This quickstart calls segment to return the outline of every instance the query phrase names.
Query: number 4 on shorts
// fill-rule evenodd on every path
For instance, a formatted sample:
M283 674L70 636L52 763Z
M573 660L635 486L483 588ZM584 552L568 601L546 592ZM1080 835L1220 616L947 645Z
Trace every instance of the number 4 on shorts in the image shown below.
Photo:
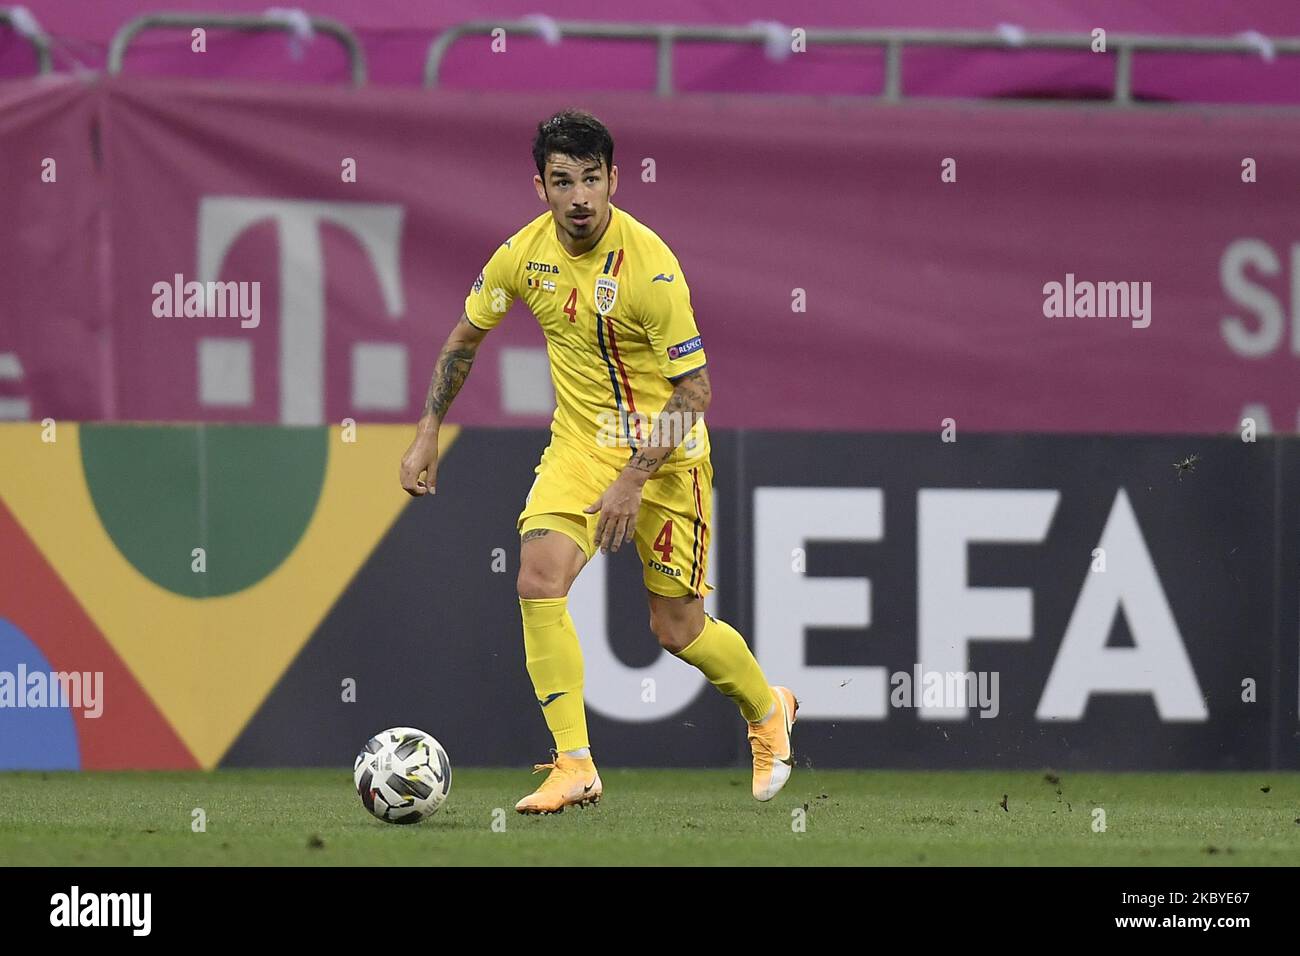
M670 563L672 550L672 522L668 519L656 538L652 548L660 554L662 561L666 564Z

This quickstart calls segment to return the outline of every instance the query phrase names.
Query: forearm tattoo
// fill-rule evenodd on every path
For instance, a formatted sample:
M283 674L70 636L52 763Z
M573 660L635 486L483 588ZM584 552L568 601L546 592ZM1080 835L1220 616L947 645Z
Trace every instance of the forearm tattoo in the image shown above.
M671 424L679 420L688 421L693 425L708 406L711 399L711 387L708 377L701 368L678 379L670 396L646 444L635 451L628 464L627 468L650 475L654 473L666 459L670 457L689 429L685 427L674 429Z
M429 388L424 408L424 416L433 415L440 423L453 400L460 390L471 369L476 354L475 349L462 346L455 346L448 344L439 356Z

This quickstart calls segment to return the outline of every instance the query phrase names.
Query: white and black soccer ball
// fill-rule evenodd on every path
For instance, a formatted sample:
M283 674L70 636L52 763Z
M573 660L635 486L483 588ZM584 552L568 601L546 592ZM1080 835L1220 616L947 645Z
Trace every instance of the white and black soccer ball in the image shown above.
M444 802L450 789L451 775L449 760L444 748L430 735L414 728L396 726L372 737L358 755L354 767L354 780L358 794L367 810L382 821L397 824L417 823L434 813Z

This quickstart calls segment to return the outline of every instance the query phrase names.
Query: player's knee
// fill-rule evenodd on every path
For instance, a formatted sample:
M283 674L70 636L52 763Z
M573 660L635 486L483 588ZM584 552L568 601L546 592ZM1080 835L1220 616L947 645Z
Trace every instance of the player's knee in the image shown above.
M681 616L656 610L653 606L650 613L650 627L661 647L672 653L678 653L691 643L696 635L690 634L687 620Z
M551 599L567 596L569 582L563 572L557 569L543 565L534 565L530 564L521 566L517 579L517 592L520 599Z

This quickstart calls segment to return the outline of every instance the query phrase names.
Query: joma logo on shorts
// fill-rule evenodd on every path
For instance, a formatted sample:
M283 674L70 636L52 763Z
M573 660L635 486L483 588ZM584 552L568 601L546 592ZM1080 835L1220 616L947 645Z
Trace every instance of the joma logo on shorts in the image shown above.
M659 572L670 576L679 577L682 575L681 570L668 567L650 558L649 564L651 568Z

